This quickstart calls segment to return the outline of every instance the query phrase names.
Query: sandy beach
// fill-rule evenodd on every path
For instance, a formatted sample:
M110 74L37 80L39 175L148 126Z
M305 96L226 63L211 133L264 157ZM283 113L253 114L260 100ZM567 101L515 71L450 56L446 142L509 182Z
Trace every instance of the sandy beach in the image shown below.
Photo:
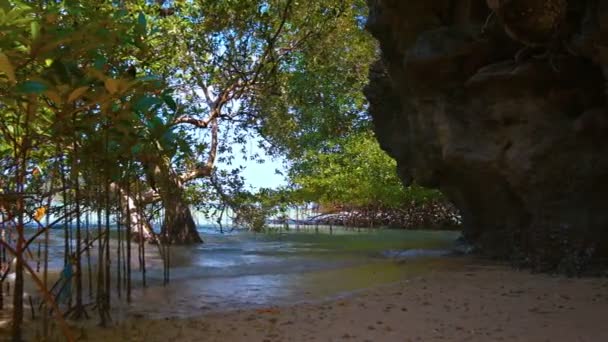
M82 341L258 341L262 342L287 341L608 341L608 279L572 279L512 270L508 267L479 264L473 264L459 270L433 272L398 282L348 294L340 298L314 303L302 303L281 307L272 307L207 314L196 318L151 320L140 317L133 317L117 326L107 329L98 328L82 330L76 334Z

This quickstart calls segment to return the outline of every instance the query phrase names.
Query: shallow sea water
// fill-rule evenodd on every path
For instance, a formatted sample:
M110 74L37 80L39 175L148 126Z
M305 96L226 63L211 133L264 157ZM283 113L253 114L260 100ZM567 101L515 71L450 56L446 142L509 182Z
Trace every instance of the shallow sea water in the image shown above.
M173 246L168 249L171 263L169 284L163 285L163 262L157 246L146 245L146 285L144 289L137 259L137 245L132 245L132 304L124 304L124 286L121 301L113 283L113 317L119 320L133 316L150 318L191 317L209 312L285 305L305 301L316 301L340 296L359 290L393 282L432 271L457 267L452 258L445 258L458 236L459 232L415 231L376 229L348 229L306 228L266 233L255 233L237 230L221 233L213 227L203 226L199 229L205 244L193 246ZM57 279L63 263L63 236L61 230L51 231L49 284ZM88 300L89 277L83 264L85 296ZM96 246L91 251L92 269L95 273ZM114 258L118 241L111 240L111 249ZM32 284L26 284L26 292L36 294ZM114 260L111 269L114 278L117 272ZM36 262L29 262L34 268Z
M325 230L303 229L261 234L246 232L235 232L228 234L218 234L215 230L201 229L206 244L192 247L171 247L171 282L166 286L162 286L162 264L158 253L151 249L148 254L148 287L143 289L138 281L134 283L138 288L133 292L134 304L129 307L123 307L122 312L154 318L163 317L187 317L199 315L206 312L290 304L303 301L313 301L339 296L354 291L388 283L433 270L456 267L448 258L444 258L458 236L455 232L409 231L397 230L360 230L334 229L331 235Z

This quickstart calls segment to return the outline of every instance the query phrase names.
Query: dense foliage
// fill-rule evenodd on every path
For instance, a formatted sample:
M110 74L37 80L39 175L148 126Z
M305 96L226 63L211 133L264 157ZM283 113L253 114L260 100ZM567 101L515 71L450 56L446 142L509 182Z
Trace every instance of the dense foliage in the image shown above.
M335 139L328 143L328 151L321 153L310 150L305 152L302 158L292 170L292 181L311 199L327 206L344 204L356 207L398 207L408 203L426 201L441 197L439 192L414 186L405 188L396 175L396 163L382 150L372 134L366 131L340 139Z
M68 176L64 182L67 199L77 197L91 204L84 194L71 194L75 182L119 189L123 195L136 183L142 194L136 201L138 206L148 206L160 202L166 207L162 235L168 242L191 242L199 240L192 223L188 200L205 196L189 196L186 188L201 189L200 182L214 173L216 160L231 162L233 146L252 134L261 133L274 151L298 157L302 145L322 147L327 136L347 136L361 121L365 108L361 89L375 51L370 38L361 30L366 8L363 1L222 1L200 2L178 1L80 2L76 1L52 2L4 1L4 30L1 56L4 135L2 151L7 155L14 154L57 182L58 172L52 173L50 164L60 162ZM14 127L26 128L19 132L30 140L22 152L10 139ZM19 178L6 177L5 188ZM6 176L17 175L14 169L7 168Z
M320 204L326 213L341 213L320 218L319 222L356 226L375 226L379 225L412 228L445 228L458 226L459 218L456 211L439 191L427 189L414 185L405 188L396 173L396 163L382 150L371 132L365 130L341 139L334 139L327 142L327 148L323 153L313 150L304 151L302 158L292 167L290 176L295 188L295 196L301 200Z

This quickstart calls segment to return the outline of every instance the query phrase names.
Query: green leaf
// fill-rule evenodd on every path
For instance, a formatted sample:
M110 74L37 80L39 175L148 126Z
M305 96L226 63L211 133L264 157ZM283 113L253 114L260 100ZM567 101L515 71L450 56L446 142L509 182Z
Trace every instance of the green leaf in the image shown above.
M159 137L165 132L164 125L163 121L159 118L155 116L149 120L145 122L146 126L149 128L152 135L158 138Z
M30 25L31 29L31 36L33 40L37 40L40 35L40 25L38 22L34 21L32 21Z
M162 137L162 142L165 148L172 149L173 149L177 141L177 136L170 130L163 132Z
M17 86L17 90L22 93L29 94L41 94L50 88L45 84L39 81L35 81L29 80L31 81L26 81L22 83Z
M122 10L119 10L114 13L114 17L115 19L119 19L126 16L128 13L128 11L124 9L120 9Z
M158 76L154 75L144 75L146 76L137 77L136 80L142 82L158 82L162 80L163 79Z
M9 1L7 0L0 0L0 10L2 10L4 12L8 12L11 8L12 7Z
M137 155L141 152L143 151L143 145L140 143L137 144L131 147L131 152L133 155Z
M138 16L138 24L139 28L143 34L146 34L147 28L147 22L145 14L142 12L140 12Z
M101 55L97 55L94 61L94 65L95 69L99 70L103 70L104 68L107 63L107 58Z
M164 101L171 110L176 111L177 109L177 104L171 95L164 95L163 98Z
M0 52L0 72L3 72L8 78L11 82L16 82L16 78L14 69L9 59L4 53Z
M153 106L161 103L161 102L158 98L150 96L143 96L134 104L134 108L135 110L145 112L149 110Z
M25 3L20 1L16 1L15 4L15 8L14 6L13 10L17 10L26 11L31 10L31 7L26 4Z

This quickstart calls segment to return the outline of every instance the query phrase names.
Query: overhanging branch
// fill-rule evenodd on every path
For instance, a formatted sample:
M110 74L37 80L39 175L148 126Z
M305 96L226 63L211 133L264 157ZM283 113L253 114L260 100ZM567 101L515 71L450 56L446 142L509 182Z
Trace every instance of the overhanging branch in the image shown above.
M211 144L209 154L206 162L200 165L193 170L187 172L180 176L180 182L185 183L192 180L211 176L214 166L216 159L219 142L219 125L216 117L209 123L212 129L211 132Z

